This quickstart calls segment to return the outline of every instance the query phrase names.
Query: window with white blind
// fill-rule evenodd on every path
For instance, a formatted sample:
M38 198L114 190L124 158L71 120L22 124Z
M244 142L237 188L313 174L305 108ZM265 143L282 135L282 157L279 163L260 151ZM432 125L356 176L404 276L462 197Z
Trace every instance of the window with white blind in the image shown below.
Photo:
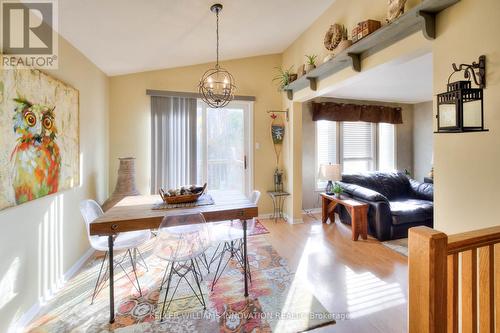
M378 123L378 170L383 171L392 171L396 168L395 161L396 152L395 149L395 126L392 124L382 123Z
M363 122L341 122L342 132L342 156L343 172L350 173L374 170L375 168L375 124Z
M382 170L387 171L395 169L395 127L391 124L376 124L364 122L335 122L322 120L316 122L316 168L318 171L321 164L342 164L342 172L349 173L378 170ZM324 189L326 182L317 179L317 189Z
M338 160L337 158L338 154L337 135L337 122L328 121L324 120L316 121L316 170L319 170L320 164L338 164ZM326 181L322 181L318 180L318 187L324 188L326 185Z

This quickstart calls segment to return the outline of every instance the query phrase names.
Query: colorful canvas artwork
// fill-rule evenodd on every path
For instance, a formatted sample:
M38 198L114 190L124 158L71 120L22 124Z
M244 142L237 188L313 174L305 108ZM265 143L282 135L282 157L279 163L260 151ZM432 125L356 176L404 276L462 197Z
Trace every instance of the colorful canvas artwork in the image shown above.
M35 69L20 69L18 70L0 70L0 209L17 205L79 185L79 91L56 79Z

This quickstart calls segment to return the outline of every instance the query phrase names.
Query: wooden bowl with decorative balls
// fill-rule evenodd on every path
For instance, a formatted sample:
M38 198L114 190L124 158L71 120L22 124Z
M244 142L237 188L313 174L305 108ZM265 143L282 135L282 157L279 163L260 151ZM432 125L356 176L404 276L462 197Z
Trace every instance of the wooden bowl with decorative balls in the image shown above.
M187 186L183 186L178 189L171 189L165 190L160 187L159 193L162 199L165 203L170 204L188 203L197 201L200 196L205 192L207 186L206 182L203 186L191 185Z

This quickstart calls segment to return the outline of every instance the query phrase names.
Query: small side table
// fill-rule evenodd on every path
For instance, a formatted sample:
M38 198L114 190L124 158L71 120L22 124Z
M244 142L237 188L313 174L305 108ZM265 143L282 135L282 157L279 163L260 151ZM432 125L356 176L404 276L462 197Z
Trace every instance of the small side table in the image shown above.
M367 222L368 204L360 202L345 196L340 196L340 198L325 193L321 193L322 199L322 222L326 223L329 217L332 223L335 223L334 210L337 205L341 205L345 207L351 216L352 240L357 241L360 235L365 241L367 238L367 231L368 227Z
M291 193L285 192L268 191L267 194L271 197L273 204L273 218L276 224L278 218L283 218L284 220L283 209L284 203L286 199L290 194Z

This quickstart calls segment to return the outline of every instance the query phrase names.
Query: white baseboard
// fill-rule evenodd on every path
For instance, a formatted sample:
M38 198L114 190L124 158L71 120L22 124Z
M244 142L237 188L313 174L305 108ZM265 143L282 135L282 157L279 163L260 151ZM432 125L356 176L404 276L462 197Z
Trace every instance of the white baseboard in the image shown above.
M302 218L296 219L291 220L288 215L284 213L283 215L285 220L290 224L294 224L303 223L303 222ZM273 214L271 213L267 214L262 214L258 216L258 219L271 219L273 218Z
M79 260L64 274L64 280L65 282L72 278L83 266L92 255L96 252L93 248L89 248Z
M308 213L317 214L322 212L322 208L318 207L317 208L305 209L303 209L303 212L307 214Z
M24 332L26 327L36 316L40 311L44 303L48 301L55 296L58 291L61 290L65 283L70 279L80 270L90 257L94 254L95 250L93 248L89 248L79 260L67 271L63 275L63 283L59 287L54 290L50 290L50 296L46 299L38 301L32 306L14 323L9 327L8 333L15 333Z

